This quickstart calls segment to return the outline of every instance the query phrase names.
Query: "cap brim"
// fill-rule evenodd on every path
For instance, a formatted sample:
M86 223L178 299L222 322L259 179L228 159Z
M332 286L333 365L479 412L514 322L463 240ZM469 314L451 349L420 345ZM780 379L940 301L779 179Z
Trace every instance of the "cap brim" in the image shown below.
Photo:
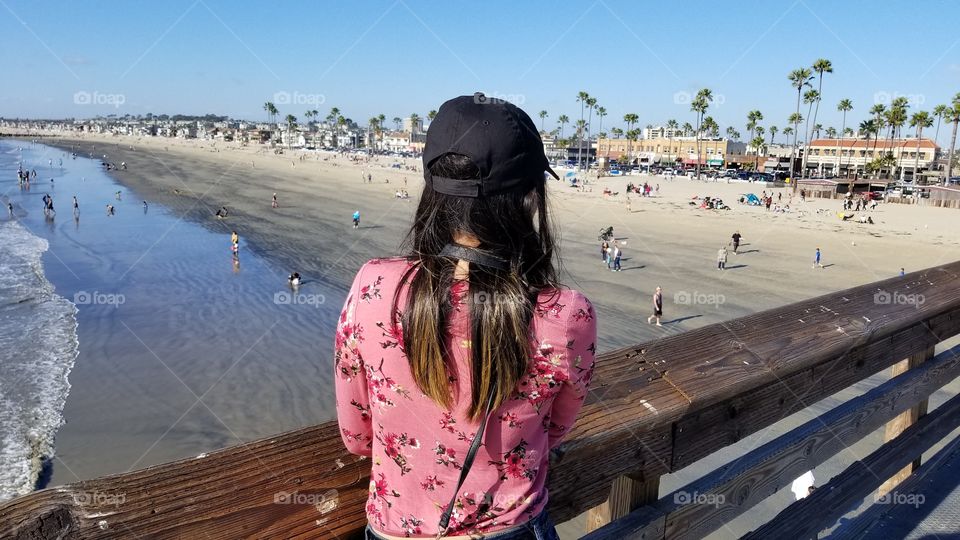
M556 180L560 180L560 178L556 172L548 165L546 167L546 172L553 176Z

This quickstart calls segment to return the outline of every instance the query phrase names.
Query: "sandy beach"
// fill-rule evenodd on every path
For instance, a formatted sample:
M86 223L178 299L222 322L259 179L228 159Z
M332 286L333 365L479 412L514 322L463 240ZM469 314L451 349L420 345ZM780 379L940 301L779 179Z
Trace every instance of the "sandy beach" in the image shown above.
M140 199L168 210L172 219L202 226L213 235L228 237L230 229L238 230L245 248L272 267L257 277L263 289L275 278L279 288L286 273L297 271L327 294L323 316L298 329L317 365L309 373L267 368L243 371L212 407L228 426L196 420L189 428L157 433L162 421L130 430L138 415L108 412L118 423L95 421L105 403L91 397L143 375L111 369L116 357L85 368L78 363L66 412L68 423L58 439L58 452L69 465L70 474L55 472L54 483L127 470L133 455L139 468L333 418L332 400L322 394L332 388L324 383L312 387L304 378L330 368L333 326L321 323L337 313L356 270L369 258L394 254L409 225L423 184L418 162L384 157L361 163L335 154L244 148L230 144L153 138L89 136L79 139L43 139L43 143L128 167L111 175ZM598 310L600 352L681 332L803 299L939 264L960 258L960 214L957 210L888 204L869 211L875 225L839 220L840 200L792 200L790 213L776 213L736 203L740 194L767 191L789 203L791 191L746 184L641 176L601 178L585 193L560 182L550 183L551 209L559 233L563 282L589 296ZM831 407L831 398L731 448L663 481L661 490L674 488L717 463ZM601 261L597 233L611 225L623 253L623 272L610 272ZM652 292L663 286L666 303L663 327L647 325ZM744 236L739 254L730 253L725 271L716 269L717 252L737 230ZM688 203L696 196L722 197L731 210L704 210ZM626 182L659 184L654 197L625 196ZM159 376L149 381L154 396L182 390L174 379ZM175 419L194 399L182 394L161 415ZM213 367L185 374L186 385L216 377ZM824 475L857 458L852 452L823 465ZM880 374L839 396L846 398L886 378ZM815 248L822 249L824 269L812 267ZM205 264L187 248L183 265ZM362 213L361 228L353 230L350 218L355 209ZM776 513L777 500L758 507L759 513ZM213 216L222 205L230 211L226 221ZM396 199L397 189L410 191L411 200ZM245 399L226 397L231 392L246 393L258 388ZM188 346L177 352L196 362ZM270 324L266 320L250 324L251 331ZM283 409L293 407L298 412L284 419ZM789 503L789 491L774 498ZM271 207L272 194L277 193L278 208ZM738 530L736 522L720 538ZM580 525L567 525L565 537ZM957 391L949 388L932 399ZM605 197L604 187L618 194Z

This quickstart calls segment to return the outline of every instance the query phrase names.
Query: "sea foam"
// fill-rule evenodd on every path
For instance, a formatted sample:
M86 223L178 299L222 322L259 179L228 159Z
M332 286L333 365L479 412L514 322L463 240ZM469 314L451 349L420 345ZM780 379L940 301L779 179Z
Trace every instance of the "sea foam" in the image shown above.
M63 422L63 409L70 388L68 377L78 353L77 322L77 309L70 301L54 293L54 288L44 275L41 256L49 247L47 241L34 235L16 222L0 223L0 297L0 500L28 493L35 488L45 461L53 457L56 432Z

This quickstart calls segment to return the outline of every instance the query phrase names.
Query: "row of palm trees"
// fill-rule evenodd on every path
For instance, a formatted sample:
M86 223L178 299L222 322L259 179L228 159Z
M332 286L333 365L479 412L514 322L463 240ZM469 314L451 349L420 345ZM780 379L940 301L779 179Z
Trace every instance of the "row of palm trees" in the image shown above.
M373 146L372 142L378 139L382 144L387 118L383 113L370 118L367 123L367 136L368 146ZM333 107L324 118L325 124L335 129L335 137L339 137L340 133L354 122L343 116L339 108ZM262 109L268 114L268 122L276 124L279 111L273 102L265 102ZM288 131L292 132L296 129L298 118L292 114L287 114L284 120ZM304 117L309 125L316 122L320 116L320 112L314 109L305 112ZM409 117L414 130L416 130L421 118L417 113L412 113ZM400 131L403 119L399 116L391 118L396 130ZM432 121L437 114L437 110L431 110L426 114L428 121Z
M840 130L817 123L825 76L834 72L831 60L819 58L808 67L802 67L789 72L788 79L796 92L796 110L787 119L788 125L781 130L772 124L767 130L760 123L764 118L760 110L749 111L746 127L750 135L748 144L757 154L756 168L759 168L759 158L767 146L764 134L769 132L771 145L775 143L777 133L783 133L789 143L792 135L790 170L795 170L799 152L800 135L807 146L824 132L829 139L836 139L840 152L838 169L843 167L843 138L855 135L853 129L847 126L847 113L853 110L853 102L848 98L840 99L836 108L842 119ZM871 117L859 124L859 135L868 139L874 137L874 154L876 157L881 131L887 129L884 145L884 155L876 158L870 167L870 172L890 171L895 166L902 169L902 153L890 164L894 142L902 138L902 128L906 125L915 129L917 148L914 165L914 172L919 168L920 141L924 129L931 128L936 118L936 132L934 140L938 140L941 121L953 124L946 176L952 172L955 159L956 136L960 119L960 92L949 104L934 106L932 114L922 110L908 116L909 103L905 97L896 97L888 107L877 103L870 111ZM690 110L694 113L695 125L684 124L683 135L692 133L696 136L697 158L697 175L699 178L702 154L701 136L718 136L719 128L707 113L713 100L712 90L703 87L690 102ZM579 91L575 101L581 105L580 119L575 123L575 135L578 148L578 162L582 164L583 134L591 141L590 128L593 113L597 112L601 120L600 139L608 135L602 131L602 119L607 113L587 91ZM610 129L614 138L626 137L631 143L640 137L637 113L626 113L623 118L626 130L616 127ZM566 114L558 116L559 132L558 144L564 148L571 142L563 137L565 126L571 121ZM666 124L671 140L680 126L672 118ZM806 177L809 152L804 152L801 165L801 177ZM740 133L731 126L725 132L730 139L739 140ZM542 109L539 113L542 131L549 113ZM801 104L807 105L806 121L800 110ZM628 143L628 155L633 150Z
M789 143L792 135L790 170L795 171L801 133L807 146L823 132L829 139L836 139L840 155L837 168L843 168L843 138L854 135L853 129L847 126L847 113L853 110L853 102L847 98L839 100L836 108L842 118L840 132L832 127L825 128L816 122L822 97L824 75L834 73L830 60L820 58L809 67L798 68L788 73L788 79L797 96L795 110L787 119L788 125L781 130L773 124L767 130L759 123L765 119L760 110L748 111L746 126L749 136L748 146L757 154L756 168L767 145L764 135L769 132L770 144L775 144L777 133L783 133ZM902 138L902 128L907 125L915 130L917 148L914 170L919 169L919 147L923 130L932 127L936 118L936 132L934 140L938 139L941 122L953 124L947 171L951 171L955 160L954 150L960 117L960 92L948 104L937 105L932 112L918 111L910 115L906 112L910 105L906 97L896 97L889 105L875 104L869 111L870 117L858 124L859 135L867 139L874 138L873 155L878 156L877 149L882 132L887 129L882 154L869 164L869 172L876 173L902 166L902 151L897 159L893 159L892 150ZM609 113L587 91L579 91L575 100L581 107L581 116L574 124L573 140L564 138L565 128L571 119L563 113L556 119L560 129L551 131L558 136L558 145L565 148L575 141L578 149L578 163L583 164L583 142L592 140L591 127L594 113L599 117L598 137L606 138L608 134L603 131L603 119ZM697 154L696 172L700 175L703 136L719 137L720 127L707 113L714 98L710 88L702 88L690 102L690 109L694 114L694 125L685 122L682 127L673 118L665 124L671 140L679 131L684 136L695 135ZM610 131L614 138L625 137L628 141L628 155L632 154L632 143L640 138L639 117L636 113L626 113L623 117L626 130L614 126ZM375 141L371 133L382 141L387 116L380 114L368 120L368 141ZM325 118L327 125L337 126L337 133L350 123L335 106ZM273 103L267 102L263 107L272 123L280 112ZM725 132L731 140L740 140L740 133L731 125ZM809 152L804 152L801 165L801 177L806 177ZM289 130L295 129L297 118L289 113L284 119ZM316 121L320 113L314 109L304 113L308 123ZM542 109L539 113L542 132L550 113ZM415 130L421 118L414 112L410 118ZM392 117L395 128L400 130L402 118ZM801 104L807 105L807 122L800 111ZM425 117L431 122L437 114L432 109Z

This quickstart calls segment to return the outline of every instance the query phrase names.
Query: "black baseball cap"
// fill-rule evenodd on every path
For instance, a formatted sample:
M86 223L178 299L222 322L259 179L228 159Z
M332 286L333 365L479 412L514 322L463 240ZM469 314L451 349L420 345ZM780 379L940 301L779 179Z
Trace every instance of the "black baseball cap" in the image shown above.
M559 179L558 175L550 168L544 150L542 140L534 123L526 113L515 105L504 100L488 97L479 92L469 96L459 96L443 103L428 128L423 156L424 176L427 184L440 193L464 197L478 197L525 188L532 188L545 171ZM429 168L435 161L446 154L460 154L469 157L480 171L480 179L455 179L431 175Z

